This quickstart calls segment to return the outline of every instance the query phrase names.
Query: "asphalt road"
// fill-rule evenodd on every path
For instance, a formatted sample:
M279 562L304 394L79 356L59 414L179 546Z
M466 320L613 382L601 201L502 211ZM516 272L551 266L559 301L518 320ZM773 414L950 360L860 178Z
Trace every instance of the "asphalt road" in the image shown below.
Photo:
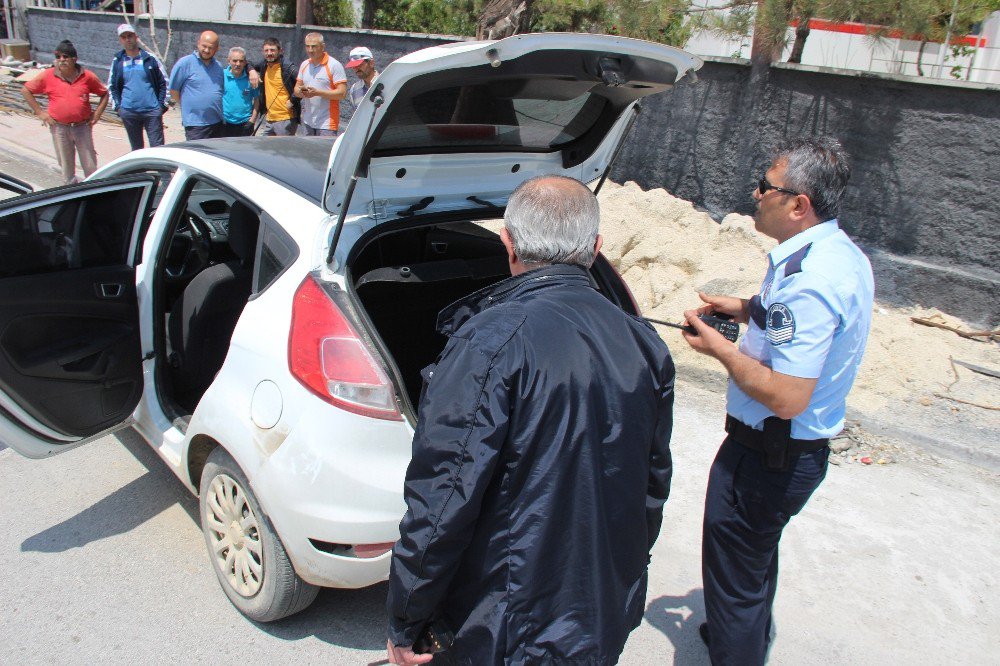
M0 560L5 564L0 589L0 663L152 663L365 664L383 657L385 584L356 591L324 590L311 608L278 624L260 625L247 621L229 604L214 578L197 521L197 502L134 431L126 431L44 461L25 460L9 449L0 451ZM1000 634L1000 599L996 558L1000 545L995 516L1000 512L1000 484L995 473L905 450L893 465L832 465L825 483L786 531L782 546L782 581L776 604L778 632L770 663L982 663L995 658ZM679 385L674 439L675 477L662 532L653 553L646 617L626 646L622 664L708 664L696 627L704 618L700 578L700 525L707 470L721 437L722 392L683 384Z

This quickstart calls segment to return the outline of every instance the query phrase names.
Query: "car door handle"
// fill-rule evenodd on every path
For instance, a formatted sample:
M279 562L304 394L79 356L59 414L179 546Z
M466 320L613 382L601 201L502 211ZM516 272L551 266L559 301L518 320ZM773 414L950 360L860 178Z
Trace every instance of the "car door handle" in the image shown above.
M100 283L98 286L98 294L100 297L109 299L118 298L124 293L124 285L121 283Z

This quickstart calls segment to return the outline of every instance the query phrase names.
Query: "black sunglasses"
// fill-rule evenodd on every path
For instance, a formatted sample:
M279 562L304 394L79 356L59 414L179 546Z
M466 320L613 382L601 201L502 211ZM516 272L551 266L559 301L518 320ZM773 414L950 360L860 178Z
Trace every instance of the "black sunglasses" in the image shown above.
M773 185L767 181L766 176L762 176L759 181L758 186L758 190L762 197L769 189L796 196L800 195L802 193L797 192L781 187Z

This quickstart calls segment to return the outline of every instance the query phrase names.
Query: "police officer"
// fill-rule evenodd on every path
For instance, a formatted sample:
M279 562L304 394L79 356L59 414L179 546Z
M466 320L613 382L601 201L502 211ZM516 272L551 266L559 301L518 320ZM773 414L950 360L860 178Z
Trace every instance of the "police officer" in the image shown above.
M845 399L858 370L869 332L874 290L870 261L838 226L837 215L849 176L847 158L838 142L830 139L797 139L779 147L753 195L756 202L755 229L780 243L769 253L769 265L759 294L749 299L698 294L705 304L684 314L697 333L683 335L694 349L718 359L728 371L726 437L712 466L707 489L703 530L703 580L707 620L699 629L714 664L763 664L770 640L771 617L778 572L778 546L783 528L802 508L826 475L829 439L844 427ZM697 317L712 312L728 314L749 327L738 348Z

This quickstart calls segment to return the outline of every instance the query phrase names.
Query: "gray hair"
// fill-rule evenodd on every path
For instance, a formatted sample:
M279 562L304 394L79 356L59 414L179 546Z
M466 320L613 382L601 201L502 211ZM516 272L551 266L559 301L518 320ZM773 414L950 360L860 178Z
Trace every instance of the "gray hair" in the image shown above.
M311 37L318 39L319 43L325 45L325 41L324 37L321 33L317 32L311 32L305 35L304 39L307 39Z
M589 267L593 261L600 216L599 206L595 195L579 181L568 177L548 175L529 179L516 188L509 199L504 217L505 224L519 258L526 264L542 264L565 263Z
M246 52L244 48L238 46L234 46L229 51L229 58L235 53L239 54L246 58Z
M786 161L786 170L784 178L784 187L803 193L809 198L813 208L820 220L825 221L838 217L841 204L850 175L850 167L847 155L838 141L828 137L818 138L799 138L786 141L777 147L773 154L773 162Z

